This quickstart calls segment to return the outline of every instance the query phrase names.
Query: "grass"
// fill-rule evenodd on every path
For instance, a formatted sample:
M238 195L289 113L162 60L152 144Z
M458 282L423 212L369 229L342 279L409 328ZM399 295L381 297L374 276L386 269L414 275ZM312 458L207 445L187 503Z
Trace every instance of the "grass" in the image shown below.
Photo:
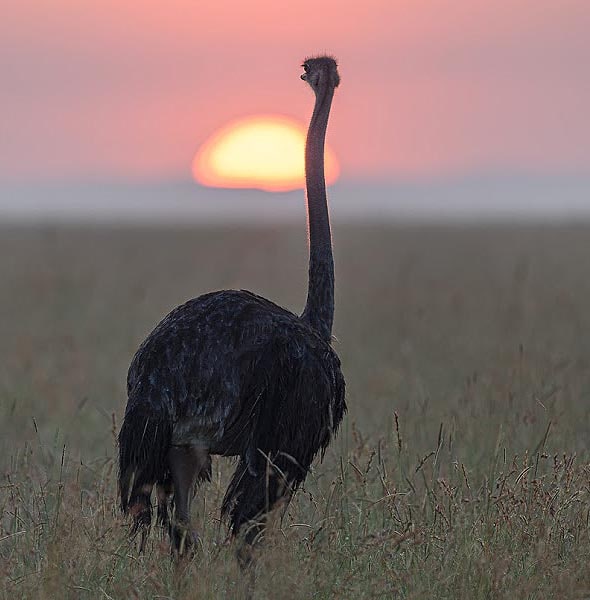
M253 598L450 598L590 598L590 229L584 226L458 228L339 226L335 232L337 275L336 344L347 380L349 412L340 434L281 520L278 515L259 556ZM248 591L219 517L219 506L233 466L229 459L215 460L212 483L198 491L193 511L203 544L194 560L177 566L170 560L167 542L155 528L143 556L127 538L127 525L117 511L115 437L124 408L126 368L137 345L162 316L181 301L211 289L247 287L297 311L305 298L306 250L303 225L299 228L225 229L5 229L0 231L0 316L0 575L2 598L246 598Z

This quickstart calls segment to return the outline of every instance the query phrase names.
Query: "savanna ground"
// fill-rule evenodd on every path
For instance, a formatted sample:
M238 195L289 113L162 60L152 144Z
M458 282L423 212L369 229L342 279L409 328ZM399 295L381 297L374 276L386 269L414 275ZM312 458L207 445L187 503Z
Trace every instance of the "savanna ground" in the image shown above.
M335 335L347 382L348 413L338 437L281 520L277 518L257 562L254 599L393 598L590 598L590 226L537 227L403 228L336 226L337 308ZM129 541L116 499L116 434L124 411L126 371L134 350L152 327L172 307L203 292L227 287L252 289L298 312L305 299L306 241L301 227L246 229L0 229L0 446L0 575L2 598L242 598L247 591L218 511L233 464L229 459L215 459L212 483L199 491L192 509L203 543L193 561L175 567L161 533L154 527L144 556Z

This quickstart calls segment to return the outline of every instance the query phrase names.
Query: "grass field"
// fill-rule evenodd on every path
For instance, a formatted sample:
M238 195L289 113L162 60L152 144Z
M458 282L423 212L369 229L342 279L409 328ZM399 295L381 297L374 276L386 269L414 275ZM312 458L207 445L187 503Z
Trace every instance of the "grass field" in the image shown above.
M348 414L338 437L281 520L275 519L257 563L254 599L449 598L590 598L590 227L395 228L338 226L335 230L337 298L335 333L347 383ZM119 513L116 496L115 436L124 410L126 369L137 346L165 312L188 298L216 288L248 288L298 312L305 300L306 246L304 228L229 229L0 229L0 519L0 575L2 598L175 598L243 598L247 591L218 511L233 464L229 459L215 459L212 483L199 491L194 504L195 521L202 536L202 547L192 561L175 567L160 531L153 529L146 554L139 556Z

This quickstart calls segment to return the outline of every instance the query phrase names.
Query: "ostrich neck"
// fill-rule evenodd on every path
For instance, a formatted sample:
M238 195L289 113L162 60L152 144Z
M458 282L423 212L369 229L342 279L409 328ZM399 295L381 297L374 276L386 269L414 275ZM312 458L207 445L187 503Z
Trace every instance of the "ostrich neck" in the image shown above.
M301 318L305 320L328 342L331 338L334 309L334 269L330 226L324 172L324 145L327 126L334 90L332 86L327 86L317 92L316 101L307 136L305 152L305 166L307 201L307 216L309 239L309 273L307 302Z

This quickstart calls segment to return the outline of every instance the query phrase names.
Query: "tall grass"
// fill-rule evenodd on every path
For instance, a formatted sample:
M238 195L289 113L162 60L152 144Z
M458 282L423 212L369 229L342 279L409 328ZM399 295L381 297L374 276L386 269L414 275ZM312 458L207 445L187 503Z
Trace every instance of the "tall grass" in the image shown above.
M189 297L216 288L245 286L297 311L305 299L305 238L297 229L225 230L5 230L0 233L0 310L3 334L0 338L0 587L3 598L274 598L590 598L590 277L590 230L583 227L462 229L337 227L337 343L348 384L349 414L337 439L284 515L277 515L260 550L253 582L240 572L218 511L233 465L229 459L215 460L212 482L198 491L193 509L202 544L193 560L174 564L163 532L153 527L145 555L140 555L117 508L115 438L124 407L125 370L138 343L167 310Z

